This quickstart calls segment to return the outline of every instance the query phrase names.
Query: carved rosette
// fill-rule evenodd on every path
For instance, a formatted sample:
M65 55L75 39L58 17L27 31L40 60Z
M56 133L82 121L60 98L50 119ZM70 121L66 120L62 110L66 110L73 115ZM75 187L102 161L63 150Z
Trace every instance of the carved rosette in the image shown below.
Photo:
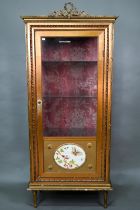
M71 2L67 2L69 3L65 3L64 8L61 10L51 12L48 16L48 17L53 18L69 18L84 17L82 18L86 17L90 17L89 16L85 11L78 11L76 7L73 6L75 5Z

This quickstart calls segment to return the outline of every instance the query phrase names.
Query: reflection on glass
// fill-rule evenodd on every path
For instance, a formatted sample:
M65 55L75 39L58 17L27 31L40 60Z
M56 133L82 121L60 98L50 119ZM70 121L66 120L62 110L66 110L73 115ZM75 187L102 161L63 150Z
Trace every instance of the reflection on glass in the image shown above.
M46 38L46 37L42 39L42 85L43 107L43 135L48 136L96 136L97 107L97 37L87 38Z

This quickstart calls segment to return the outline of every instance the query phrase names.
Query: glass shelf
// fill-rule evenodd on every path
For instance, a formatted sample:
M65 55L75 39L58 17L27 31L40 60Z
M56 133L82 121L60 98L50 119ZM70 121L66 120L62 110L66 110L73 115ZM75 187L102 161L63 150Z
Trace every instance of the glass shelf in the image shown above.
M63 60L59 61L55 60L55 61L48 60L44 60L41 62L45 64L48 63L64 63L62 62L67 63L95 63L99 61L96 60L90 61L84 60L86 61L79 60L75 60L67 61Z
M47 100L49 98L90 98L97 99L97 97L95 96L43 96L43 100Z

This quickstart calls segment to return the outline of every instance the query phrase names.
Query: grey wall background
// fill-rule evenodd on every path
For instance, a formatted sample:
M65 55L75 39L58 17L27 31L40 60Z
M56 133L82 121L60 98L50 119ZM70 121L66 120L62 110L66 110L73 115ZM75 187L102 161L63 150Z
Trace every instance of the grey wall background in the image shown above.
M110 204L109 209L140 209L140 201L139 197L140 183L140 95L140 0L77 0L73 1L78 8L94 15L119 15L115 28L114 70L113 77L113 100L112 123L112 141L111 164L111 178L115 190L110 194ZM31 194L26 191L26 184L29 178L29 167L27 113L27 101L25 53L24 25L19 15L45 15L56 9L61 9L66 1L62 0L11 0L0 0L0 100L0 192L0 209L32 209L32 203ZM39 207L39 209L81 209L101 209L96 200L96 193L54 193L50 192L45 194Z

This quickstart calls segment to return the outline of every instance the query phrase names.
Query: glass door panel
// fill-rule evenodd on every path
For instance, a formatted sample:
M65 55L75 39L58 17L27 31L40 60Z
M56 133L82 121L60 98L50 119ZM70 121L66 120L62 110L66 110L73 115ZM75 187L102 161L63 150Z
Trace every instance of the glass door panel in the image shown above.
M46 136L96 136L97 112L97 92L98 62L97 64L98 46L97 48L98 42L97 37L72 38L72 37L62 38L52 38L42 37L41 41L42 69L42 83L43 113L43 135Z

